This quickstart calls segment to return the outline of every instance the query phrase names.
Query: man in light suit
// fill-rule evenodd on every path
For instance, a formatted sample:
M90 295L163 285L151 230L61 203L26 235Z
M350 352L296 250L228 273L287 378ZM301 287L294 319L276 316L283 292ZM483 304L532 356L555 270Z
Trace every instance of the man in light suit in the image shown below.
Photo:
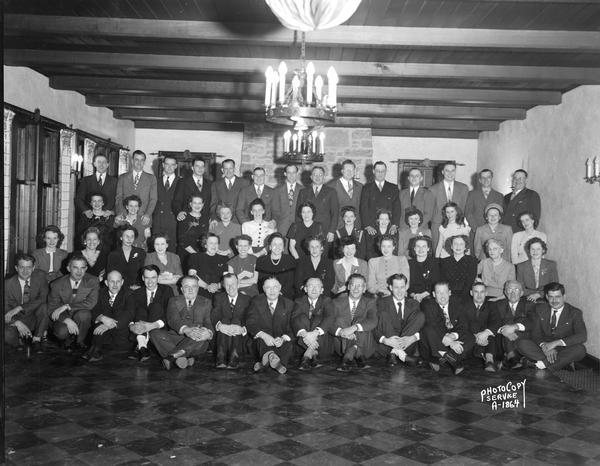
M523 295L523 286L519 281L513 280L508 280L504 286L504 294L506 298L495 303L500 327L497 332L498 336L496 339L497 347L496 353L500 362L498 366L508 369L519 369L523 367L522 358L517 348L517 343L518 339L525 337L530 326L528 315L528 310Z
M351 371L355 362L359 369L366 368L366 361L372 354L375 348L372 332L377 324L377 313L376 300L364 295L366 288L366 278L359 274L351 274L348 280L348 291L334 300L332 317L326 326L335 339L336 352L342 355L342 365L336 369L342 372Z
M25 343L28 359L32 353L41 350L41 340L48 326L47 298L48 292L48 284L44 273L35 269L35 260L32 256L25 254L18 254L15 259L16 274L5 281L5 294L4 298L5 324L4 340L7 345L17 347L21 339Z
M96 173L82 178L78 185L75 198L76 216L77 220L82 213L91 219L92 212L88 204L90 195L96 193L101 193L104 197L105 202L104 209L114 215L115 213L115 202L117 186L117 178L108 174L109 163L107 157L103 154L96 154L93 159L93 165Z
M368 234L372 236L376 234L377 222L376 224L378 210L382 209L389 210L392 216L391 220L392 224L389 233L393 235L396 233L401 221L401 210L398 186L385 180L387 171L387 167L385 163L381 161L376 161L373 167L374 181L365 184L362 190L360 204L360 212L361 224Z
M221 171L224 177L216 181L212 184L213 188L210 210L211 219L216 219L218 214L217 206L224 205L231 208L232 213L235 212L240 191L249 185L248 180L235 175L235 162L231 159L225 159L221 165Z
M294 164L288 164L285 168L285 182L274 189L272 205L272 216L276 223L277 230L285 237L292 223L295 223L298 200L300 192L303 187L298 181L298 167Z
M342 161L342 176L335 180L331 180L327 185L335 190L337 195L340 211L346 206L353 206L358 214L360 207L360 202L363 186L362 184L354 179L356 172L356 164L350 159ZM360 216L357 216L354 228L361 229L361 221ZM336 229L343 227L343 221L342 216L340 216Z
M205 161L199 157L193 161L192 168L192 174L185 177L178 182L177 187L173 195L172 209L178 221L185 219L189 205L190 198L193 196L201 196L204 202L202 210L202 215L205 219L209 217L210 208L212 196L212 182L204 177L205 169Z
M378 346L377 352L381 356L387 356L390 365L395 367L400 361L409 366L416 366L418 361L414 354L420 336L419 332L424 325L425 317L420 308L419 304L415 299L407 298L408 278L402 274L393 274L387 280L388 287L392 295L377 300L378 318L378 323L374 333Z
M264 293L257 296L252 300L247 313L246 325L248 332L253 339L256 353L258 360L254 366L254 372L261 372L265 366L269 366L281 374L286 374L288 362L292 354L293 347L292 342L293 332L291 324L291 317L294 303L281 295L281 284L274 276L265 280L263 287Z
M162 162L162 175L161 179L157 181L157 201L153 216L152 228L153 234L159 233L166 234L169 239L168 248L169 252L176 252L176 246L177 236L176 229L177 221L172 209L172 202L178 183L181 181L175 172L177 168L177 161L174 157L166 156Z
M335 189L323 185L325 173L323 166L314 166L311 171L311 177L312 185L302 189L299 196L298 203L311 202L316 208L316 213L314 221L321 223L328 243L333 242L338 223L339 213L340 213L339 204ZM297 221L302 220L297 212Z
M408 178L410 185L409 187L400 191L400 203L402 215L399 221L401 223L407 210L414 207L420 210L423 214L422 226L429 228L432 217L434 200L430 191L421 185L423 178L423 174L419 168L413 168L409 171ZM407 226L405 225L399 225L399 229Z
M469 192L467 197L464 214L467 221L471 228L472 237L477 228L485 224L486 220L484 214L486 207L490 204L495 203L502 207L503 203L503 195L492 188L493 174L492 170L486 168L480 171L478 176L479 186L473 190Z
M57 279L51 283L51 289L48 301L48 311L53 322L53 332L64 347L77 350L86 348L85 341L91 322L91 313L98 300L99 284L98 278L86 273L88 266L87 260L80 254L73 254L69 260L67 268L69 274Z
M272 215L273 189L265 184L265 169L261 167L255 167L252 175L253 183L241 189L238 198L235 210L236 217L240 225L245 222L251 220L249 209L250 203L257 198L262 200L265 205L265 210L264 219L269 221L272 220Z
M556 371L584 358L586 354L585 343L587 339L587 332L581 310L565 302L565 289L562 284L554 282L547 285L545 290L547 302L538 304L531 318L532 326L530 338L523 338L517 342L518 349L528 359L535 362L536 368Z
M533 213L539 222L541 215L541 202L539 194L537 192L527 188L527 184L528 172L522 169L514 171L512 178L512 183L513 191L504 196L504 210L503 223L511 226L514 232L522 231L523 229L519 221L520 214L528 211Z
M198 295L199 285L197 278L185 275L181 282L182 295L175 296L169 300L167 308L167 320L169 331L162 328L150 333L150 338L162 358L163 365L167 371L174 365L182 369L194 365L195 358L207 351L209 342L213 336L213 328L210 316L212 306L210 300Z
M142 225L149 225L157 202L157 181L154 175L143 171L144 166L146 159L146 154L140 150L135 150L132 155L132 170L119 176L117 186L115 205L118 214L126 213L125 209L123 205L123 200L129 196L136 195L141 199L141 205L139 209L139 214L142 215Z

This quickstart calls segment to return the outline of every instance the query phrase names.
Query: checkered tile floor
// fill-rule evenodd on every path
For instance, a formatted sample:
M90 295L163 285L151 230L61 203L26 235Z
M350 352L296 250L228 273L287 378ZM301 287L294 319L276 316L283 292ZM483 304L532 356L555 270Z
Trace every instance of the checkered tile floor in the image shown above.
M202 464L297 465L468 464L555 465L600 464L600 397L594 392L578 391L549 374L541 376L533 369L487 375L478 366L469 367L460 377L434 373L427 369L390 368L376 362L366 370L347 374L336 372L333 363L306 373L292 369L283 377L272 371L254 375L248 362L240 371L215 371L207 359L186 370L164 371L157 359L141 364L114 355L92 365L74 356L51 351L26 362L22 353L8 354L6 368L6 457L9 464L22 466L32 464L80 465L153 464L192 465ZM490 404L481 402L480 390L526 379L526 407L493 410Z

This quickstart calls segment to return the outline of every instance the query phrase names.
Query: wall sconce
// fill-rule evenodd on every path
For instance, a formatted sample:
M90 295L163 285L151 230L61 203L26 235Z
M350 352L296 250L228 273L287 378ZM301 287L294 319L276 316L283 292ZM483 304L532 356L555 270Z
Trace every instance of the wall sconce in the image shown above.
M592 184L596 182L600 183L600 160L596 156L592 162L589 157L586 162L586 175L584 178L585 182Z
M80 173L81 175L81 170L83 162L83 156L75 153L72 154L71 163L71 173L70 171L71 176L79 177Z

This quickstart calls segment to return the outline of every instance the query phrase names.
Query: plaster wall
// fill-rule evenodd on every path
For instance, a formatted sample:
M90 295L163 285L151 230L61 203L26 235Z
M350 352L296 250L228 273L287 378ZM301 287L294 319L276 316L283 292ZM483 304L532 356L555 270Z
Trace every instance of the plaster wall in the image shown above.
M528 111L526 119L521 121L508 121L501 124L499 131L482 133L479 139L478 158L478 168L489 167L495 171L495 188L503 192L510 191L510 175L516 168L525 168L529 173L528 187L537 191L542 198L542 216L539 229L548 235L549 249L547 257L557 261L560 280L566 287L567 301L583 310L588 332L587 352L600 359L600 236L600 184L591 185L584 182L586 158L600 157L600 86L581 86L563 95L562 104L555 106L540 106Z

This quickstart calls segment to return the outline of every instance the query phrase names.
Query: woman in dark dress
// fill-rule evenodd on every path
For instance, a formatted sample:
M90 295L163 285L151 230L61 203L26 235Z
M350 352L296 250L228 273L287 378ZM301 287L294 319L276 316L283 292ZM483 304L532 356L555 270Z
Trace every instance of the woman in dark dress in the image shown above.
M104 210L105 199L103 194L99 193L91 193L89 197L88 205L90 206L89 217L86 213L82 213L78 223L78 230L77 235L83 237L84 233L91 227L97 228L101 234L99 236L102 249L106 251L112 250L114 245L114 214L108 210Z
M318 236L324 236L322 224L313 220L316 212L316 208L313 203L307 201L298 206L298 212L301 220L292 224L287 233L287 237L289 240L289 250L291 255L296 259L307 255L307 247L306 242L307 238Z
M440 271L441 279L449 282L452 295L463 300L469 299L469 293L477 274L478 261L475 257L466 254L469 241L469 237L465 235L456 235L446 240L446 250L450 253L449 257L441 259L440 264Z
M101 242L101 231L96 227L90 227L83 233L82 238L83 248L79 251L88 262L88 268L86 272L97 277L100 282L105 278L107 262L109 251L103 248L103 244Z
M440 276L438 260L433 257L432 241L429 236L416 236L409 240L408 250L410 258L409 262L410 274L410 287L408 293L410 297L420 302L424 299L431 296L435 283L440 280Z
M219 238L216 234L208 233L205 242L205 252L201 253L195 253L189 256L188 261L189 266L188 271L188 275L197 277L200 285L199 294L212 300L215 293L221 289L223 274L227 272L227 267L228 257L218 253L219 247Z
M351 236L355 238L357 245L356 257L360 259L366 259L366 237L367 235L364 230L356 228L355 224L357 216L356 209L354 206L344 206L341 210L341 214L344 225L336 231L335 236L334 245L335 257L340 258L339 251L341 248L341 239Z
M314 277L320 278L323 283L323 296L330 296L334 284L335 276L332 260L324 256L324 240L322 236L312 237L307 239L309 255L300 257L297 264L294 277L296 296L298 297L304 295L303 287L308 279Z
M378 209L377 214L377 226L375 235L367 234L366 237L366 256L365 261L375 257L381 257L382 255L379 249L379 245L382 237L391 234L391 212L386 209ZM393 251L393 255L397 255L397 245Z
M187 264L188 257L192 254L201 252L201 242L208 231L209 221L208 216L202 214L204 203L203 197L192 195L189 201L189 209L184 218L177 221L177 253L181 260L184 270L189 269L189 264Z
M117 237L120 243L119 247L109 253L106 267L107 273L113 270L119 271L123 278L124 282L123 286L128 287L133 290L140 288L141 284L139 273L144 264L146 253L143 249L132 246L138 233L136 229L130 225L126 224L121 226L117 230Z
M258 284L259 290L262 290L262 286L265 280L270 277L276 277L281 285L281 294L285 297L293 300L295 295L294 292L294 272L296 268L296 261L291 255L283 254L284 248L284 239L281 233L276 232L270 235L266 242L269 253L265 256L259 257L256 264L256 269L259 273Z

